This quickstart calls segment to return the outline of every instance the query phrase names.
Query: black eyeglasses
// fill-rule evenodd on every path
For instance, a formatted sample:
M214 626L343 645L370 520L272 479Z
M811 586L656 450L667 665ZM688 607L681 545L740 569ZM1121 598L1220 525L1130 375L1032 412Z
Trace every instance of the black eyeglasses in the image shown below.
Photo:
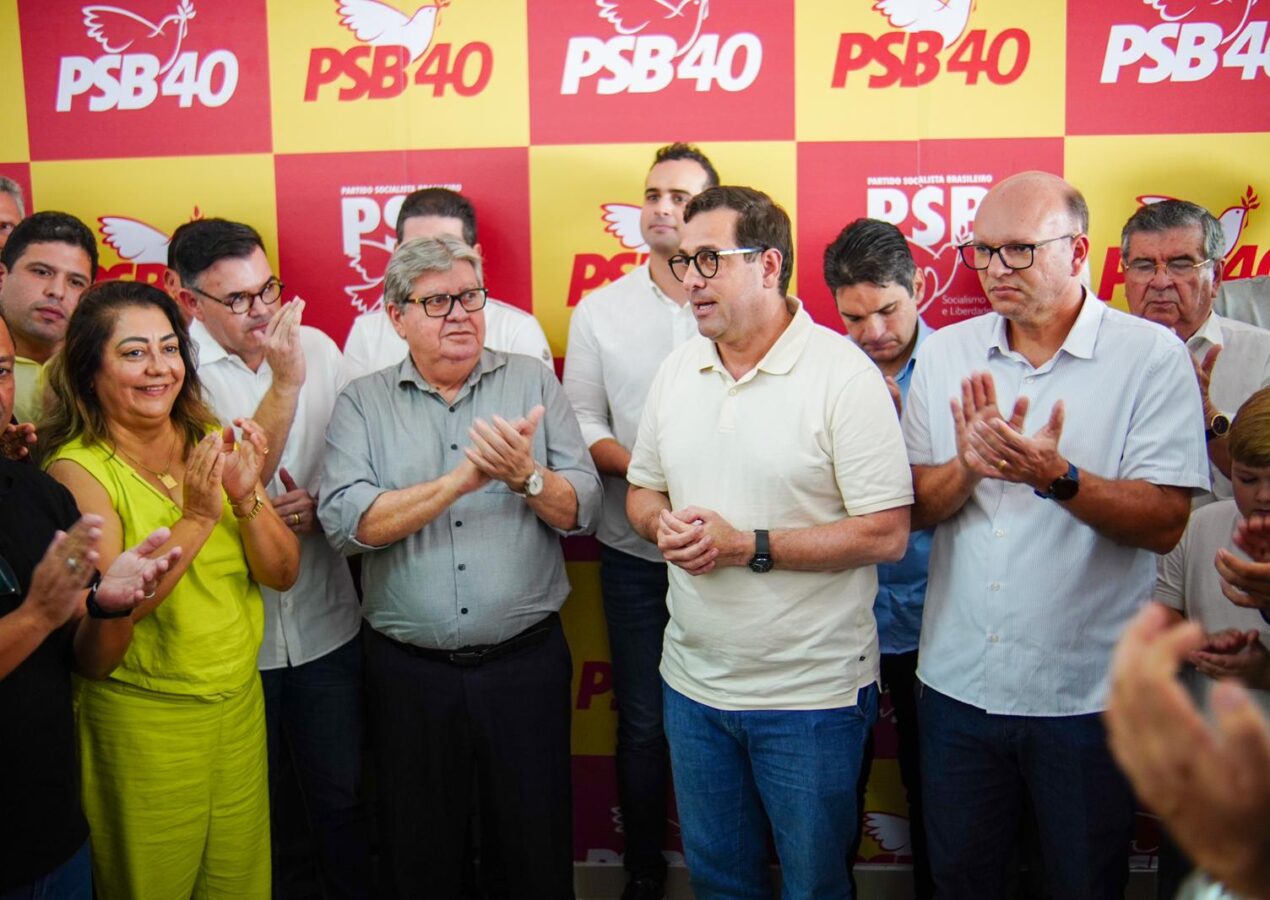
M962 244L958 248L963 265L973 270L980 271L989 269L993 255L999 255L1003 265L1012 270L1021 270L1033 266L1036 248L1061 240L1073 240L1081 235L1077 233L1060 236L1032 243L1013 243L995 247L987 244L975 243Z
M469 313L481 310L486 305L488 290L482 287L467 290L456 294L441 293L417 298L405 298L400 302L420 305L426 317L443 318L448 316L456 303Z
M721 250L702 249L690 256L686 254L679 254L669 257L668 262L671 273L678 281L682 282L688 273L690 263L695 266L698 272L703 278L710 279L717 275L720 257L742 254L749 254L762 252L764 248L738 248Z
M267 306L277 302L284 290L284 284L276 279L271 279L257 292L253 293L243 292L235 293L223 298L211 294L191 285L188 289L224 306L228 307L233 314L244 314L249 310L256 300Z

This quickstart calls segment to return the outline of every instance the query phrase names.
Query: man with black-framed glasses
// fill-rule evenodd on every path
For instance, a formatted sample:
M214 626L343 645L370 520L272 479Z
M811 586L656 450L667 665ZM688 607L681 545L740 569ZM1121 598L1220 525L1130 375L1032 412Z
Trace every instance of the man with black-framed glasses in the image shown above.
M1270 332L1237 320L1224 318L1212 310L1223 275L1224 234L1220 223L1206 209L1188 201L1172 199L1142 206L1127 221L1121 234L1121 253L1127 303L1131 313L1169 328L1185 343L1194 360L1203 403L1203 418L1212 482L1212 492L1196 497L1196 505L1232 497L1227 434L1234 411L1257 390L1270 384Z
M259 234L246 224L213 218L184 223L175 233L169 247L168 290L191 317L190 332L198 347L198 374L217 414L226 424L252 417L267 431L270 450L263 476L272 505L301 541L300 575L291 589L283 593L261 586L265 607L265 632L258 660L264 692L268 743L275 896L286 898L309 876L306 865L311 855L326 896L346 898L367 896L370 882L369 838L362 792L362 663L359 641L360 609L348 566L326 541L315 515L326 428L337 396L346 383L341 355L333 340L317 329L301 325L302 300L281 303L285 288L273 272ZM309 823L300 820L298 804L284 801L289 769L293 767Z
M475 774L484 834L493 834L511 897L572 897L570 703L571 659L558 612L570 591L559 536L591 533L600 510L600 482L565 394L551 371L531 356L485 349L485 293L480 256L458 237L443 236L406 241L393 252L383 281L389 321L410 352L400 363L352 381L340 396L328 427L319 514L329 539L343 554L362 558L369 722L377 774L381 895L388 897L460 897Z
M669 613L661 664L664 715L684 846L696 898L771 897L767 842L769 822L782 870L782 896L793 900L852 897L846 856L858 823L856 789L865 743L877 713L878 639L872 604L877 590L875 563L898 560L905 551L912 494L895 408L878 368L850 341L816 324L788 290L793 261L789 218L769 196L750 188L726 186L707 189L688 202L679 251L667 261L674 277L681 278L700 334L669 355L652 381L628 473L627 513L635 531L658 547L669 566Z
M977 212L972 241L961 250L963 263L976 270L994 312L938 330L926 341L902 417L915 488L914 527L935 526L919 652L917 706L929 857L938 897L988 899L1006 897L1025 805L1034 810L1049 894L1057 900L1118 900L1124 893L1133 816L1132 792L1109 754L1102 717L1111 647L1155 582L1155 555L1176 545L1188 518L1192 490L1207 487L1198 395L1186 350L1169 333L1109 307L1082 286L1081 275L1089 250L1087 205L1078 190L1051 173L1029 172L1007 178L988 191Z

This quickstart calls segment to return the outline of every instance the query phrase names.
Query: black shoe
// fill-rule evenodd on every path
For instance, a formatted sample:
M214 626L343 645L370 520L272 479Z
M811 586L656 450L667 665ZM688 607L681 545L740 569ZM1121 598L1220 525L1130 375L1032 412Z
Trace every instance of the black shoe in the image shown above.
M665 880L644 876L631 878L628 882L620 900L665 900Z

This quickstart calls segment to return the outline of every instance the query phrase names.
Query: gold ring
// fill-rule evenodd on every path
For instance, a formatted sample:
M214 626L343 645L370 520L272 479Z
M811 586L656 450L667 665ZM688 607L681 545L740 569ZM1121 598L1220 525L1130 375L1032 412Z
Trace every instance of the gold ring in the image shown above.
M66 566L69 572L73 574L77 573L79 568L79 560L75 557L68 557L66 560Z
M299 513L293 513L291 516L291 520L293 525L298 526L301 524L301 517Z
M1005 459L1000 459L997 465L999 470L1004 471L1007 467L1008 463Z
M157 588L143 595L143 599L148 601L154 598L157 592Z

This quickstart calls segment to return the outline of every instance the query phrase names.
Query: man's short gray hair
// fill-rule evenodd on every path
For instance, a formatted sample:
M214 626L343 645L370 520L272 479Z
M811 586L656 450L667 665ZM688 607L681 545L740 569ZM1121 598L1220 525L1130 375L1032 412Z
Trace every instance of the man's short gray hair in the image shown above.
M13 199L18 209L20 218L25 218L26 214L24 194L21 186L14 180L5 176L0 176L0 193L5 193L10 195Z
M457 261L467 261L473 266L478 282L483 283L482 261L478 253L461 239L448 235L441 235L433 238L418 238L400 244L393 253L387 266L384 279L384 292L385 302L403 308L413 289L414 282L422 276L431 272L449 271Z
M1120 250L1122 260L1128 260L1130 237L1137 233L1157 233L1168 230L1198 225L1202 234L1202 251L1206 259L1221 261L1225 247L1224 233L1218 220L1205 208L1189 201L1172 199L1144 205L1131 216L1122 229Z

